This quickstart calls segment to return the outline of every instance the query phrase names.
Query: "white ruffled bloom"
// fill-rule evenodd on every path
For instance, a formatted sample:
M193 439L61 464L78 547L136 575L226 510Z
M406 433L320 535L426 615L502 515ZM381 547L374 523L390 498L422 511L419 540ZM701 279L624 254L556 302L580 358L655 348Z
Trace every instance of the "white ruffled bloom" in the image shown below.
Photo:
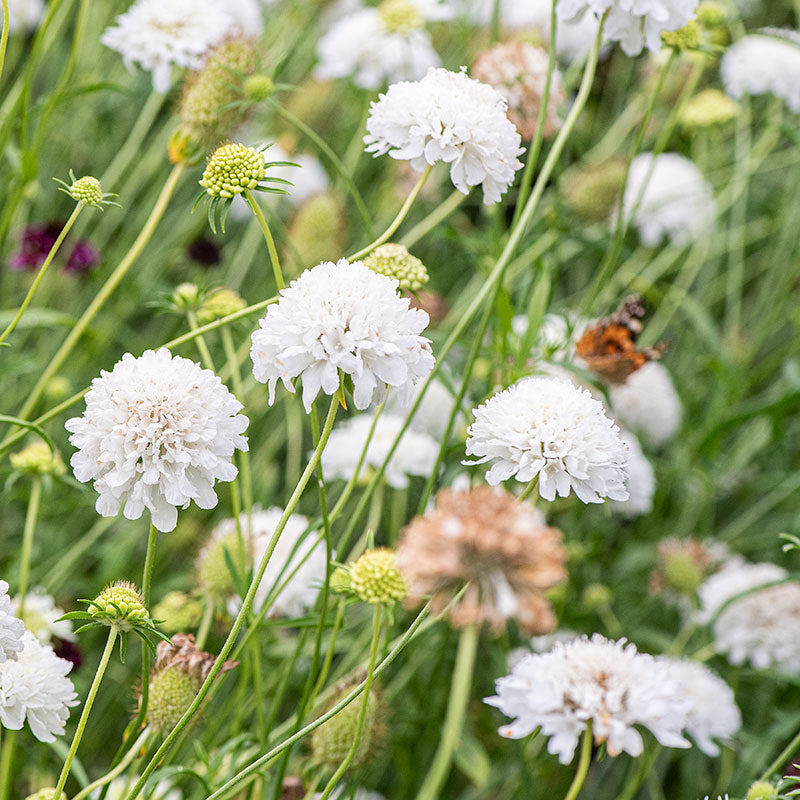
M354 388L353 397L356 408L362 410L384 398L387 385L398 391L401 404L408 406L416 382L430 372L434 363L428 339L419 335L430 321L427 312L410 308L409 300L397 294L398 281L372 271L359 261L350 263L341 258L337 263L325 262L305 271L283 291L278 303L270 306L252 337L251 357L255 379L268 384L270 405L274 402L276 384L280 378L288 391L295 392L293 379L303 376L303 403L307 412L320 390L329 395L335 394L340 385L340 372L351 376Z
M359 415L334 428L322 456L322 467L326 480L339 479L350 480L354 474L368 437L374 415ZM403 489L409 486L409 476L427 477L433 468L439 449L438 443L429 435L409 428L405 432L387 465L384 476L388 485L396 489ZM385 412L379 417L360 472L360 478L368 477L369 472L380 467L399 433L405 418Z
M691 744L680 734L687 722L688 702L667 668L650 655L639 653L634 645L610 641L595 633L591 638L583 637L568 643L556 643L549 653L529 655L515 666L511 674L496 680L497 696L486 698L485 702L498 708L514 722L499 728L500 735L516 739L525 737L541 726L541 733L549 737L548 752L558 755L561 764L572 761L577 743L588 721L592 721L596 743L604 742L611 757L625 752L635 757L643 752L643 740L635 725L647 727L663 746L686 748Z
M316 78L323 80L337 78L352 77L355 84L365 89L376 89L388 82L421 79L429 68L439 66L441 62L432 45L430 37L424 26L427 21L449 19L450 11L436 0L385 0L379 7L360 8L337 20L319 40L317 46L318 64L314 73Z
M11 34L24 32L38 28L44 17L45 13L45 6L43 0L4 0L7 4L9 17L9 31Z
M756 669L774 668L789 674L800 674L800 583L788 582L771 586L767 585L785 579L788 573L782 568L772 563L749 563L739 558L733 558L718 572L710 577L699 589L700 607L697 620L704 624L713 623L714 644L716 651L725 655L731 663L738 666L749 661Z
M23 621L26 629L33 633L42 644L49 644L53 637L63 640L75 642L76 638L71 621L67 620L57 621L65 612L43 588L37 587L26 594L25 600ZM21 598L17 596L14 601L14 612L18 614Z
M700 0L558 0L557 13L559 18L569 20L588 11L593 12L598 18L607 13L603 31L605 41L618 41L622 49L629 56L638 55L645 46L655 53L662 48L661 32L676 30L685 26L694 15Z
M586 390L558 378L534 377L528 378L497 394L473 411L475 421L467 430L466 454L479 457L476 461L462 463L469 464L491 463L486 479L489 484L496 485L512 476L524 484L537 477L540 497L552 501L556 495L566 497L572 490L584 503L600 503L604 497L622 501L629 497L625 484L628 453L617 426L605 413L603 405Z
M663 656L655 660L667 666L670 676L679 684L681 692L690 702L687 717L686 731L702 752L711 757L719 756L720 748L714 740L728 741L741 729L742 718L732 690L725 681L703 664L685 659L680 659Z
M0 724L11 730L21 730L26 719L33 735L42 742L54 742L56 735L64 735L64 727L69 715L68 708L77 704L75 691L71 680L66 677L72 668L70 661L57 657L50 646L41 644L31 632L25 631L23 638L23 648L16 661L7 661L0 666Z
M326 548L317 531L308 531L309 520L300 514L291 514L279 538L256 593L253 606L255 613L259 612L267 599L271 597L269 617L300 617L313 606L326 575ZM283 509L274 507L266 510L255 508L252 517L252 542L253 564L257 566L265 553L283 513ZM226 537L235 533L235 521L231 519L222 522L213 535ZM241 606L240 598L235 598L229 604L229 610L235 614ZM243 532L247 531L248 515L244 513L239 517Z
M726 91L731 97L738 99L745 95L771 94L784 100L792 112L800 112L800 43L795 32L787 32L782 36L780 31L766 31L761 33L747 35L729 47L722 59L720 67L721 78Z
M644 245L655 248L666 236L673 245L682 245L702 239L709 234L716 215L716 207L711 186L690 159L676 153L663 153L655 157L650 153L644 153L635 157L631 165L623 199L623 213L626 220L631 219ZM613 215L612 227L616 225L617 210Z
M412 168L419 172L440 161L450 164L450 176L455 188L467 195L470 186L482 185L485 205L495 203L514 181L515 172L523 166L517 157L523 152L520 134L506 116L507 103L495 89L470 78L463 72L453 72L441 69L431 69L421 81L395 83L372 104L367 124L366 149L377 156L388 152L392 158L409 161Z
M236 449L247 450L248 446L243 434L249 419L238 413L243 407L214 373L161 347L158 351L148 350L138 358L126 353L111 372L102 371L85 397L87 407L82 417L70 418L65 426L72 434L69 442L79 450L70 459L76 479L83 482L92 480L99 495L95 508L103 516L115 516L122 507L126 519L138 519L147 508L158 531L172 531L177 523L177 507L186 508L192 500L203 509L216 507L215 481L232 481L238 472L231 459Z
M654 469L643 453L638 441L635 436L626 431L621 431L620 437L628 451L626 469L627 473L626 488L629 494L628 501L612 501L612 509L622 517L631 518L648 514L652 511L656 483Z
M682 405L667 368L656 361L650 361L635 371L621 384L614 384L609 387L609 393L613 415L623 425L642 437L644 441L654 447L659 447L671 440L680 428L683 412Z
M107 29L101 37L101 43L120 53L127 68L132 70L134 63L153 73L154 90L163 94L172 86L171 69L173 65L182 68L196 69L201 66L204 54L214 45L238 30L238 17L231 9L240 7L233 3L229 6L224 0L136 0L130 8L116 19L116 25Z
M23 622L15 617L11 605L11 599L8 594L9 584L4 580L0 580L0 664L16 659L18 653L22 651L23 645L22 638L25 630Z

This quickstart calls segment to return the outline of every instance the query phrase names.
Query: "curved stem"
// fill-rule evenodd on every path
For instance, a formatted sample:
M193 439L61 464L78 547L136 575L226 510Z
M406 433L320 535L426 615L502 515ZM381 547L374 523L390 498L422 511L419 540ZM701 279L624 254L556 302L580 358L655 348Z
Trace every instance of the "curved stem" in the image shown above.
M249 205L257 220L264 236L267 246L278 290L285 289L285 283L281 269L279 257L272 234L266 219L255 197L250 189L246 189L244 193Z
M434 759L415 800L436 800L450 771L452 760L461 735L471 688L480 630L476 624L466 626L461 630L444 725Z
M176 740L201 705L234 645L245 620L251 609L256 592L279 538L319 461L332 429L339 401L337 394L332 399L319 442L312 455L275 529L274 533L256 570L237 616L222 648L206 678L191 704L153 756L137 782L128 795L128 800L138 797L147 780L161 761L171 750Z
M388 240L399 227L428 178L434 166L429 164L426 168L409 194L395 218L386 230L376 239L365 247L348 257L348 261L354 261L369 253L374 249Z
M575 800L577 797L584 783L590 765L592 752L592 725L590 720L586 726L583 736L578 767L575 775L564 800Z
M213 360L204 338L202 334L198 333L195 340L197 348L202 360L204 367L212 371L215 371ZM186 313L188 323L191 331L197 332L199 326L197 322L196 314L193 310L189 309Z
M9 16L8 5L11 0L0 0L0 4L2 7L2 33L0 33L0 76L2 76L3 69L7 47L9 28Z
M145 742L150 733L150 728L145 728L137 739L131 746L120 763L107 773L86 786L85 788L73 796L72 800L83 800L92 794L93 791L109 783L126 769Z
M9 324L0 336L0 343L4 341L16 327L29 305L41 281L69 231L76 220L79 214L85 205L82 201L79 201L68 220L57 237L13 320Z
M118 632L117 626L111 626L109 632L105 648L92 683L68 753L56 786L52 796L56 798L60 797L70 771L73 760L78 748L86 726L91 709L104 673L110 658Z
M381 604L376 604L374 611L372 636L369 659L363 697L351 746L344 760L334 773L325 788L319 800L328 800L337 783L354 759L363 733L377 658L378 648L380 638Z
M418 240L422 238L458 208L458 207L468 196L456 189L452 193L447 199L435 208L422 220L418 223L407 233L399 239L399 243L407 248L411 248Z
M799 731L790 742L770 764L764 771L758 780L766 781L789 759L800 747L800 733Z
M210 628L213 617L214 607L214 601L207 598L204 607L203 613L200 624L197 631L196 642L197 649L203 650L205 644Z
M28 589L30 564L34 534L37 520L41 494L41 477L37 475L33 478L30 497L25 518L21 555L21 561L18 586L19 602L15 615L22 619L24 618L25 602Z

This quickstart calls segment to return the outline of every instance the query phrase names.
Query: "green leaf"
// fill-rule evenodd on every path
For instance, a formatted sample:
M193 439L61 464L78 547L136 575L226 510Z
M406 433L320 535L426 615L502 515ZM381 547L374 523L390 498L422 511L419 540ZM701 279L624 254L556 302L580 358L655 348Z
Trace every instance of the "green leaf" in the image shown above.
M74 611L72 612L68 612L58 618L55 622L59 622L65 620L88 619L93 619L93 617L90 613L83 611Z
M473 735L463 732L459 745L454 754L455 763L474 785L482 789L488 785L489 777L491 770L491 760L479 741Z

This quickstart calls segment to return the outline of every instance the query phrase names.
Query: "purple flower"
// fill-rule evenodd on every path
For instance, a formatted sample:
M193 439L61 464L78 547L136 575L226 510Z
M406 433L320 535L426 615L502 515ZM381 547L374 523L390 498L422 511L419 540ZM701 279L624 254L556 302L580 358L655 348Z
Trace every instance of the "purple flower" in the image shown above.
M15 271L36 270L43 264L63 227L62 222L35 223L26 227L22 233L20 250L8 257L8 267ZM69 256L64 267L65 272L75 275L81 274L100 263L101 253L86 239L81 239L76 243Z
M64 268L65 272L73 274L80 274L96 266L100 261L101 256L99 251L86 239L81 239L75 246Z

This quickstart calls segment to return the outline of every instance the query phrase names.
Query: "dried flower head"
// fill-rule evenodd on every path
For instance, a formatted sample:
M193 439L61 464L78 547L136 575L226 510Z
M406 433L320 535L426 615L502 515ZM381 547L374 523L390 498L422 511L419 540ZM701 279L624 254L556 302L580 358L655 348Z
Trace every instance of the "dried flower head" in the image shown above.
M497 633L513 618L527 633L543 633L554 629L555 617L544 592L566 578L565 564L567 553L562 544L560 531L545 524L542 515L503 490L482 486L462 491L442 490L437 494L434 509L425 516L417 517L404 529L396 560L409 585L409 604L417 605L430 595L433 613L440 613L463 587L469 583L466 593L447 613L452 625L487 624Z
M408 587L404 578L396 564L396 552L386 548L378 548L364 552L349 568L350 590L364 602L375 604L383 603L389 604L404 600L408 593Z
M397 280L401 290L419 291L429 280L428 273L422 261L410 254L408 250L402 245L393 243L387 243L376 248L365 257L363 261L364 265L378 273Z

